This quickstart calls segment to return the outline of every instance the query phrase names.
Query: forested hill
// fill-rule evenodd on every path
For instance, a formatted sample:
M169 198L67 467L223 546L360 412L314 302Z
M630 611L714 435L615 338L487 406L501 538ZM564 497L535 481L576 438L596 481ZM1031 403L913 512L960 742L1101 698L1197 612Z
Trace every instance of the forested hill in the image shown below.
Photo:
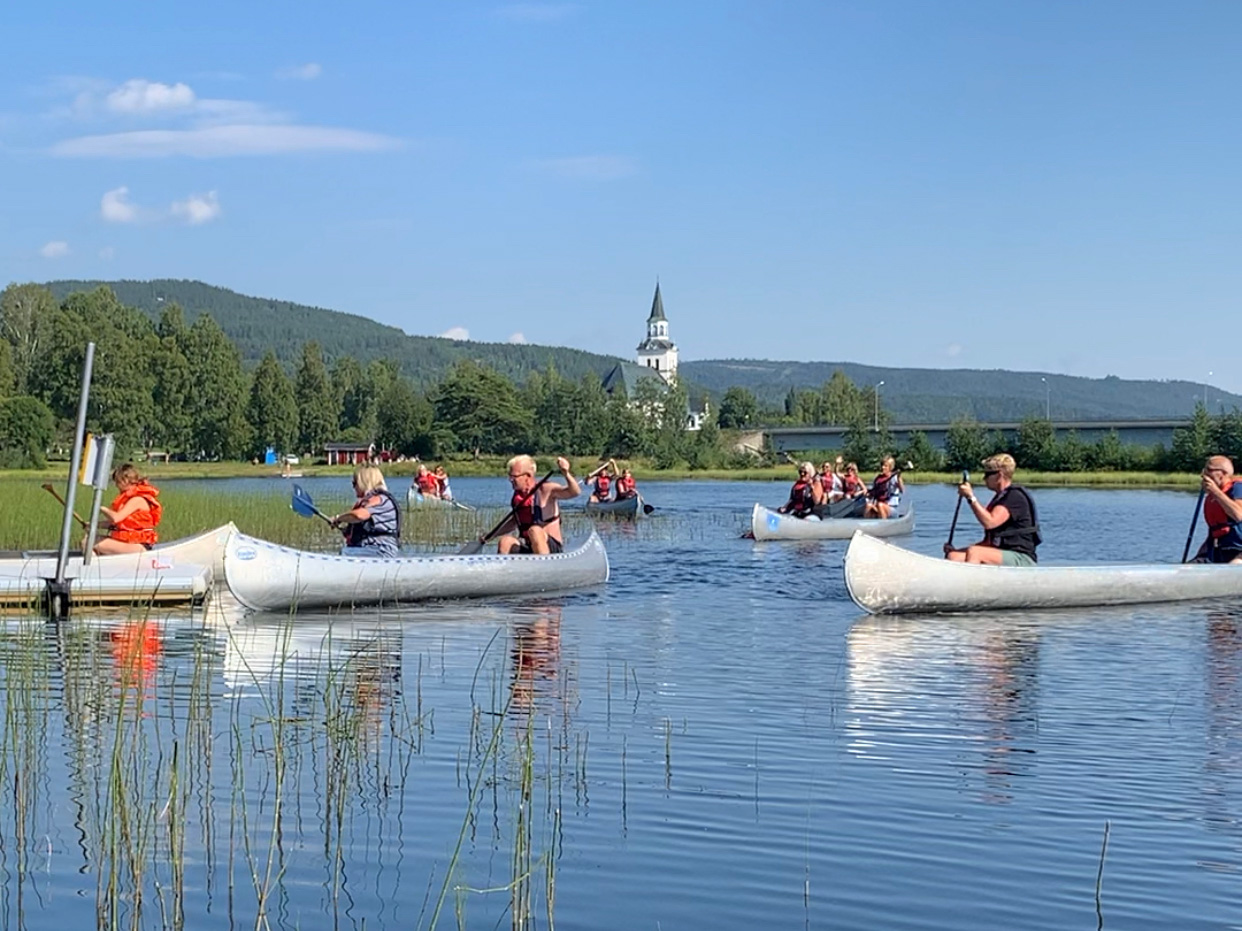
M839 369L857 385L868 390L882 381L879 401L898 423L945 423L969 414L981 421L1018 421L1028 417L1043 417L1047 407L1053 420L1171 419L1189 416L1204 399L1205 385L1181 381L1126 380L1113 376L1097 379L1063 375L997 370L888 368L845 362L778 362L759 360L682 361L680 370L688 380L718 395L732 386L748 387L763 404L782 405L791 388L819 388ZM1207 394L1208 411L1214 414L1242 406L1242 397L1210 388Z
M1015 421L1044 414L1048 404L1054 420L1096 420L1186 417L1204 397L1204 385L1180 381L1137 381L1112 377L1097 379L1026 372L888 368L845 362L780 362L757 360L682 361L683 379L720 397L730 386L748 388L766 406L782 409L789 390L820 389L839 368L857 385L868 389L883 380L879 401L898 423L945 423L965 414L984 421ZM120 301L157 319L168 303L179 303L190 322L200 313L209 312L241 352L246 368L252 368L270 348L290 371L297 364L304 342L318 340L328 360L348 355L362 362L383 358L396 359L405 374L423 389L438 383L456 362L465 359L479 361L521 384L530 373L553 366L563 375L574 380L591 371L603 377L619 358L562 347L464 341L411 335L361 316L283 301L251 297L193 280L101 281L61 280L45 285L58 297L103 285L112 288ZM1209 389L1207 406L1212 414L1242 406L1242 397ZM636 339L645 308L636 309ZM694 351L692 346L682 345L683 354Z
M349 355L363 363L377 359L393 359L399 363L403 373L422 389L438 383L459 360L468 359L481 362L521 384L530 373L554 366L562 376L575 380L591 371L602 378L619 359L569 348L524 344L488 343L412 335L362 316L289 302L246 296L230 290L191 280L113 281L58 280L45 285L59 300L71 293L109 286L123 304L137 308L156 321L168 304L178 303L190 323L201 313L209 313L240 350L245 367L253 368L270 348L290 372L299 360L304 342L319 341L327 360Z

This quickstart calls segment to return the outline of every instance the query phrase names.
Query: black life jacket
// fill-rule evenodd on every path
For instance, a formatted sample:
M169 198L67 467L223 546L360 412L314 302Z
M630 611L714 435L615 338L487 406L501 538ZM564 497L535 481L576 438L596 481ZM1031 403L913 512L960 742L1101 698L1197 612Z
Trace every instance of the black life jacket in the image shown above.
M1036 559L1035 548L1042 543L1034 499L1024 487L1012 483L988 505L987 510L1003 503L1010 493L1017 492L1025 498L1028 504L1031 520L1031 524L1017 524L1010 510L1010 518L1003 524L988 533L989 543L997 548L1019 552L1029 555L1032 559Z
M387 489L375 489L371 494L360 500L357 506L366 506L371 516L365 521L347 525L345 529L346 542L349 547L360 547L378 545L393 549L398 545L401 533L401 512L396 500ZM373 507L364 504L374 496L380 497L380 503Z

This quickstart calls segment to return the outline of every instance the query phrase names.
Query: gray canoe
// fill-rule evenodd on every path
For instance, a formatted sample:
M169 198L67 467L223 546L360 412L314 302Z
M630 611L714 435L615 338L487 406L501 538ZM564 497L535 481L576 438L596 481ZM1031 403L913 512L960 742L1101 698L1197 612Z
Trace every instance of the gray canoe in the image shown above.
M635 519L643 515L642 500L640 493L628 499L591 502L589 499L585 506L585 513L599 515L607 514L618 517Z
M913 533L915 520L913 505L909 505L903 514L886 520L854 518L804 519L778 513L759 504L754 504L751 518L751 531L756 541L785 540L848 539L857 531L873 536L895 536Z
M610 574L606 550L595 532L577 549L554 555L501 556L494 553L466 556L453 554L390 558L363 557L301 551L237 533L230 539L225 556L225 577L230 591L240 604L255 610L277 610L407 602L434 599L495 596L563 590L604 583Z
M1108 564L1073 566L1006 567L965 564L919 554L859 533L852 538L844 560L845 581L852 600L870 613L946 613L1020 609L1105 606L1193 600L1242 595L1242 565L1150 564Z

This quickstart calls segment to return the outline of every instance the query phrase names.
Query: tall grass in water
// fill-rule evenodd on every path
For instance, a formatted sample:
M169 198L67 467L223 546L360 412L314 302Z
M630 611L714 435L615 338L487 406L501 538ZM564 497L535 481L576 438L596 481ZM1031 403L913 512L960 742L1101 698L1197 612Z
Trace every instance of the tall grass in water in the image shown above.
M318 517L302 518L291 509L291 494L282 487L280 494L253 494L222 496L204 487L183 487L172 483L161 488L162 518L158 531L161 541L168 542L233 521L243 533L298 548L326 550L340 548L343 536ZM0 498L6 505L0 512L0 550L56 549L64 517L62 505L35 480L4 478L0 480ZM429 550L452 547L481 535L503 516L503 512L462 510L455 508L409 509L404 516L403 542L416 549ZM343 493L316 499L316 506L329 516L349 508L354 501ZM93 491L81 486L74 506L78 515L88 522ZM71 540L71 549L80 549L85 533L75 520ZM111 491L104 496L104 505L111 503ZM55 487L63 495L62 484Z

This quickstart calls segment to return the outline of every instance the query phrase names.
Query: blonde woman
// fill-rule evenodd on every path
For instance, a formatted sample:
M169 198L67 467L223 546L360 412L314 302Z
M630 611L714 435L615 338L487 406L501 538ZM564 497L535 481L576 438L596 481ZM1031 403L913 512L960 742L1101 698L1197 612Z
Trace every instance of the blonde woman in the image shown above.
M945 557L953 561L1015 567L1034 566L1037 560L1036 548L1042 542L1033 498L1025 488L1012 482L1017 463L1010 454L998 454L982 460L986 487L994 494L986 506L977 499L969 482L962 482L958 488L959 496L967 502L973 515L983 528L985 534L981 540L964 548L956 549L945 543Z
M356 552L349 554L382 557L394 557L400 554L401 515L399 505L386 487L383 475L379 468L371 465L362 465L355 470L352 481L357 500L352 508L333 517L331 523L344 533L346 548Z

